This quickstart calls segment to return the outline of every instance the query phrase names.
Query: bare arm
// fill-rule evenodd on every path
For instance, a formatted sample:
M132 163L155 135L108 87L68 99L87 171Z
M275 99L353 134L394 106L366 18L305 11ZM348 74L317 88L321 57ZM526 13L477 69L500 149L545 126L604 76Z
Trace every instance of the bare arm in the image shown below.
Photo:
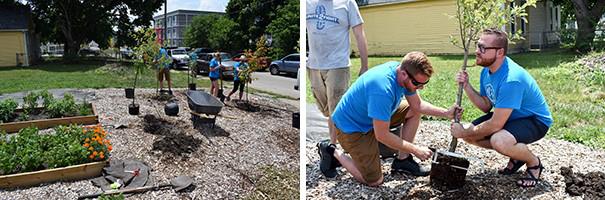
M359 76L365 72L368 68L368 58L367 43L365 33L363 29L363 24L359 24L359 25L353 27L353 32L355 36L357 43L358 50L360 54L361 63L361 67L359 72Z
M466 71L462 71L457 74L457 82L459 83L463 83L463 87L465 92L472 103L478 108L485 113L489 112L491 110L492 106L488 98L484 96L481 96L479 92L473 88L471 84L469 84L468 79L468 75Z
M454 109L458 108L455 106L451 107L453 108L447 109L435 106L428 102L422 100L420 96L417 94L409 96L405 96L407 100L411 110L415 112L427 115L446 118L451 119L453 118ZM458 114L460 115L463 113L461 112Z
M480 137L487 136L496 132L502 129L510 116L513 110L509 108L495 108L494 113L490 119L481 123L476 126L471 126L465 129L461 129L460 123L454 123L458 125L452 125L452 133L456 135L453 135L458 138L475 137Z
M396 135L389 133L389 122L387 121L378 120L374 119L373 122L374 131L376 139L380 142L391 148L402 151L409 152L413 154L422 160L426 160L431 156L432 152L427 148L420 148L413 144L402 139Z

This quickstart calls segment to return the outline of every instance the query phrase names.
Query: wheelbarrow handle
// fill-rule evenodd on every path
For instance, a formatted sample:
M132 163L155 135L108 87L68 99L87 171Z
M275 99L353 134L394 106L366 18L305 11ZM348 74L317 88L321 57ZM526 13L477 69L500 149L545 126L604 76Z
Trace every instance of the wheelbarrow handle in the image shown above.
M94 194L79 196L78 199L85 199L98 197L102 195L111 195L123 193L123 194L130 193L136 193L143 192L151 190L156 190L165 187L170 186L170 184L161 184L163 185L153 186L146 186L134 188L116 190L112 190L107 192L103 192Z

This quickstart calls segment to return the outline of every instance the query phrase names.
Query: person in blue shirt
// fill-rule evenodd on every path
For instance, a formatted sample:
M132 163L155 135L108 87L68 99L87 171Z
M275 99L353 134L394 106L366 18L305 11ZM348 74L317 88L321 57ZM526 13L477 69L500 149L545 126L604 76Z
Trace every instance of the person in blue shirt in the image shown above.
M170 68L170 64L172 61L171 57L168 55L167 50L163 47L161 47L159 51L159 55L155 58L155 62L157 67L158 73L157 78L159 82L160 91L163 92L163 83L164 79L167 80L169 89L168 91L171 95L172 93L171 89Z
M221 74L220 68L222 67L221 62L221 58L220 53L216 53L212 55L214 56L213 57L209 63L209 68L210 72L209 73L209 77L211 81L211 88L210 90L211 94L215 96L215 97L219 97L218 92L219 92L218 85L218 80L220 77L220 72Z
M400 152L390 167L393 172L403 172L418 176L425 176L429 175L429 170L419 165L412 157L415 156L422 160L426 160L432 155L432 151L425 147L421 147L413 143L422 114L453 119L455 110L460 108L454 105L449 109L441 108L422 100L417 92L427 84L433 73L433 69L426 55L420 52L409 52L400 62L392 61L372 68L359 77L346 92L337 105L331 117L335 125L337 138L342 147L350 156L346 155L327 140L318 144L320 158L320 170L327 177L336 177L336 168L339 163L359 182L372 186L380 185L383 181L378 141ZM389 131L389 127L395 127L402 125L399 137Z
M454 137L463 139L468 143L489 149L493 149L510 158L506 167L498 171L500 174L509 175L514 173L524 165L527 165L527 177L517 181L517 185L524 187L534 187L538 182L543 169L540 159L528 149L527 145L532 143L544 137L553 121L548 105L541 91L534 78L523 68L506 56L508 44L507 34L500 29L485 29L477 42L476 57L476 64L483 67L480 78L480 92L476 91L469 83L468 74L464 71L459 72L456 78L457 82L462 83L465 93L474 105L486 114L475 120L465 128L459 123L453 123L451 127L451 133Z
M246 83L244 81L240 80L240 73L248 68L248 64L245 56L244 55L240 56L240 62L234 64L234 77L233 88L226 98L229 102L230 96L236 92L239 88L239 100L241 100L243 95L244 88Z

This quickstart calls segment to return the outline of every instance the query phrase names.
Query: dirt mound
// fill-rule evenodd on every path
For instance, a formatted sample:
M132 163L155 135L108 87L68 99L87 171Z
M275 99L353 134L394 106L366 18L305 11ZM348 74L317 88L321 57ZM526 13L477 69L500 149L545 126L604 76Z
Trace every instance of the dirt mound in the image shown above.
M172 122L162 118L159 118L154 115L145 115L143 118L143 130L148 133L161 136L154 141L152 150L170 154L178 158L184 159L189 158L190 154L197 151L202 141L201 139L196 139L191 135L187 135L183 123Z
M561 174L564 178L566 187L565 191L569 194L573 196L581 196L583 195L585 199L601 199L605 198L605 173L601 172L591 172L584 174L578 173L574 173L572 167L561 167Z

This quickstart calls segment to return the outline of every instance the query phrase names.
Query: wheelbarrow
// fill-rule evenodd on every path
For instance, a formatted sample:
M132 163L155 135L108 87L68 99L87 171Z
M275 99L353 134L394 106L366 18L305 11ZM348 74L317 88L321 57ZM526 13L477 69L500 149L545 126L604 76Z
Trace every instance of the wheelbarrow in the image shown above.
M217 116L221 111L224 104L220 100L208 93L203 91L195 90L187 90L186 94L188 101L188 107L190 108L192 116L191 120L192 120L194 127L196 127L200 124L212 124L212 128L214 128Z

